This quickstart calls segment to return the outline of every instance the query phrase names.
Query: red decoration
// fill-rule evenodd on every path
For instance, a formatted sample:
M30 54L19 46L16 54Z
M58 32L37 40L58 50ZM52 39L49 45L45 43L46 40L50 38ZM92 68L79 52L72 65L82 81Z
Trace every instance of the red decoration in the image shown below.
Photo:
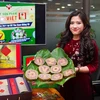
M33 55L32 57L27 57L26 60L26 66L28 66L28 64L34 59Z
M6 46L4 46L1 50L2 53L6 56L12 51Z
M9 4L5 6L9 9L7 10L9 10L13 7Z
M20 85L23 85L25 83L21 82L20 81Z
M0 85L3 84L2 80L1 82L0 80Z
M2 93L5 91L2 89L0 91Z

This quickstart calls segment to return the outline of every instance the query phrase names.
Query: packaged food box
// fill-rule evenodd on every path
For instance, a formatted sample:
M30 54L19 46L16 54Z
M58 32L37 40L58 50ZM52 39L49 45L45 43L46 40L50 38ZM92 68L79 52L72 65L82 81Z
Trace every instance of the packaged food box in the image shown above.
M21 45L20 43L14 44L13 42L13 44L4 43L2 44L1 42L0 47L0 100L32 100L32 92L28 82L26 80L23 76L23 71L21 69Z

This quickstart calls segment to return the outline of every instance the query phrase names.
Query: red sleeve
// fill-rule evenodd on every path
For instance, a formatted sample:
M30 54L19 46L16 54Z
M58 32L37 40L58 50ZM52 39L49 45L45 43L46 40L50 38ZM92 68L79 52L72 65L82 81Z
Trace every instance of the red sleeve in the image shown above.
M89 69L90 73L91 73L95 72L98 68L99 61L98 56L98 47L95 41L93 41L93 42L95 49L95 53L93 61L89 64L87 66Z

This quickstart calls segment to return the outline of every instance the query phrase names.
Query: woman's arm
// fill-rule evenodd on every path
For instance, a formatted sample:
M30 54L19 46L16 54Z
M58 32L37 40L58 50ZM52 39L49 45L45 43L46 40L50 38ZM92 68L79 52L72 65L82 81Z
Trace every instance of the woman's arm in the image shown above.
M89 73L89 68L86 66L81 67L83 66L79 67L76 67L75 70L77 72L85 73Z
M98 58L98 47L96 43L96 42L93 41L94 46L95 50L95 55L93 61L89 64L85 66L76 67L76 69L75 67L76 72L87 73L91 72L89 73L91 73L95 72L98 68L99 59Z

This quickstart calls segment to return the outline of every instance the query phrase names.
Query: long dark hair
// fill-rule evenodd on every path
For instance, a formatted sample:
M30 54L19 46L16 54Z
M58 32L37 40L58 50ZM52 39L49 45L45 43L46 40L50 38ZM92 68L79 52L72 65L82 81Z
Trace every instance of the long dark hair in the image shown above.
M66 44L67 43L73 38L73 34L71 32L69 28L71 19L73 16L77 16L78 15L82 21L84 25L84 30L81 32L80 37L80 47L79 51L80 49L79 54L80 59L83 59L81 60L86 61L81 65L84 65L84 63L89 63L93 60L94 54L94 48L93 41L92 40L90 31L91 27L88 19L85 13L81 10L78 10L73 12L68 16L66 23L65 24L65 30L66 31L62 32L61 37L61 39L59 43L61 47L61 48L65 48L64 47Z

